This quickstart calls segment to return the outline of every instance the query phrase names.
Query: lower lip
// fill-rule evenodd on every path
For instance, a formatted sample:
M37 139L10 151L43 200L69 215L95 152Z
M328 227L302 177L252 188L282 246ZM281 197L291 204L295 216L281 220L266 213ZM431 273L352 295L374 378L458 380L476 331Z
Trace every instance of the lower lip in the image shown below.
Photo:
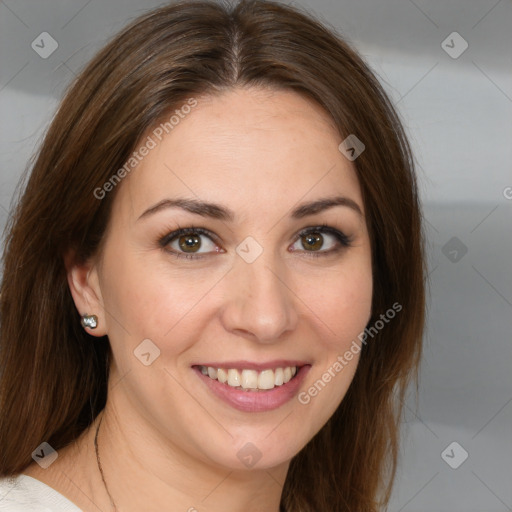
M309 364L298 369L296 375L287 383L280 386L276 386L269 390L250 391L239 390L226 384L210 378L202 373L198 367L193 368L197 374L214 394L222 400L236 409L245 412L263 412L277 409L292 399L296 394L310 368Z

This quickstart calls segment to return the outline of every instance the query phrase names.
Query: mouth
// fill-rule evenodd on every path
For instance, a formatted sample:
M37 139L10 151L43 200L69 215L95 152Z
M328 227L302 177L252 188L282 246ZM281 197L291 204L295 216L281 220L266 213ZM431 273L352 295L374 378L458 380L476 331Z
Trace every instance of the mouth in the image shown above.
M195 365L192 368L213 394L236 409L246 412L261 412L275 409L283 405L294 397L311 366L310 364L291 362L282 362L263 365L244 362Z
M292 366L280 367L273 369L270 368L259 371L252 369L215 368L210 366L204 366L200 365L199 369L203 375L208 376L209 378L239 390L252 391L266 391L285 384L289 382L297 373L297 366Z

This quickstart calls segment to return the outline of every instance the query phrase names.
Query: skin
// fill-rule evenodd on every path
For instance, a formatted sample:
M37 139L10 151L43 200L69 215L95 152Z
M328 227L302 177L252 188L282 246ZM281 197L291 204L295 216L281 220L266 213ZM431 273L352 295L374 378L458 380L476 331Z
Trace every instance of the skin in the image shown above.
M321 429L342 400L357 368L358 354L305 406L295 398L273 411L244 413L219 400L204 384L190 366L210 361L295 359L312 364L299 391L308 390L351 345L370 319L372 290L371 253L361 193L354 167L337 149L342 140L329 116L316 104L293 92L239 87L216 97L198 97L198 106L167 135L119 185L102 253L85 265L75 265L70 254L66 260L70 289L79 313L97 314L100 326L89 334L109 337L114 356L110 374L108 399L98 440L104 475L118 511L163 510L225 512L278 511L281 493L291 458ZM97 468L93 440L99 417L74 444L59 451L59 459L44 471L34 463L24 472L47 483L87 511L110 510L110 502ZM231 222L202 217L174 207L137 220L143 212L165 198L185 197L218 203L233 210L237 218ZM164 249L157 240L180 227L203 227L218 237L215 241L201 234L202 259L177 258L168 251L180 249L176 241ZM336 195L348 197L358 205L363 215L346 206L336 206L301 219L292 219L289 212L299 204ZM321 234L320 257L312 257L299 232L325 223L352 238L350 247L342 247L331 234ZM159 347L161 355L146 367L132 353L145 338ZM264 250L254 262L248 263L234 251L250 235ZM257 447L262 458L249 470L236 455L248 441Z

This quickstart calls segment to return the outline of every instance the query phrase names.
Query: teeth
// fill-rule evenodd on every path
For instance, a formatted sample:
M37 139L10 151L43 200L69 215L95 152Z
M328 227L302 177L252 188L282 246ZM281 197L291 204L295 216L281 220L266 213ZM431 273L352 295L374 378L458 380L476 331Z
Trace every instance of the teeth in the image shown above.
M226 369L201 366L200 370L202 374L212 379L238 389L251 390L267 390L272 389L276 386L280 386L287 383L297 374L297 367L290 367L271 369L267 369L260 372L255 370L247 369L240 371L236 369Z
M228 379L228 377L227 372L223 369L218 369L217 372L217 380L222 383L226 383ZM206 367L201 367L204 368Z
M241 384L244 389L258 389L258 373L254 370L243 370L241 377Z
M273 370L264 370L259 374L258 381L258 389L270 389L274 388L275 383L274 372Z
M233 387L237 387L241 385L241 377L239 372L235 369L229 369L228 372L228 382L227 380L228 385Z

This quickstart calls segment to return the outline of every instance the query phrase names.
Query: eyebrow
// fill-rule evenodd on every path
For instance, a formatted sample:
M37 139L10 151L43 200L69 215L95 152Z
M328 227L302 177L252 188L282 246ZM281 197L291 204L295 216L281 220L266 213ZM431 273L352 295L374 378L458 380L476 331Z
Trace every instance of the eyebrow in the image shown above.
M179 208L188 212L202 216L229 222L233 222L236 217L235 213L230 209L218 204L191 199L175 198L177 199L165 199L159 202L142 213L136 221L143 219L169 208ZM291 215L292 219L301 219L308 216L313 215L337 206L341 206L350 208L362 217L363 215L362 211L358 204L353 200L347 197L341 196L322 198L314 201L302 204L292 210Z

